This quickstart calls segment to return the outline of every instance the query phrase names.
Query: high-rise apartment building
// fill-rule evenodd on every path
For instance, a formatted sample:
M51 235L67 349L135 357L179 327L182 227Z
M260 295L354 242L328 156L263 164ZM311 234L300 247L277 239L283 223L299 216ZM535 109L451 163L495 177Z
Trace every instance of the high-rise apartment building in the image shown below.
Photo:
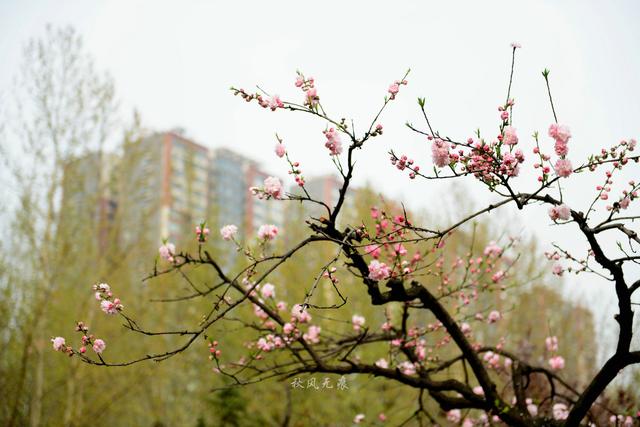
M127 214L132 223L142 224L143 220L150 233L155 235L156 239L165 238L176 241L193 233L193 228L202 221L207 221L211 228L215 229L227 223L233 223L239 227L241 235L251 235L261 224L270 223L278 225L282 223L282 204L275 201L257 200L249 191L249 186L261 186L268 174L261 169L258 163L226 148L209 149L183 136L180 132L173 131L153 134L125 148L121 168L126 179L122 183L123 195L131 212Z

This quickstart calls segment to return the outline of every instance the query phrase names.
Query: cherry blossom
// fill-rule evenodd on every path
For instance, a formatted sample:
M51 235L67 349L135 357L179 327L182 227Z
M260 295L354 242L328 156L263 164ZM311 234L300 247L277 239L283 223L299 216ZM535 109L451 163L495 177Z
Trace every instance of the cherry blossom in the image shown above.
M323 131L324 134L327 139L325 143L325 147L329 149L331 156L336 156L342 153L342 145L340 136L338 132L332 127L327 130Z
M101 354L105 349L106 347L106 343L101 339L95 339L93 342L93 349L97 354Z
M563 357L558 355L551 358L548 360L550 367L554 370L560 370L564 368L565 366L565 361Z
M266 225L261 225L258 230L258 238L262 240L273 240L277 235L279 231L277 226L276 226L272 224L264 224Z
M278 178L270 176L264 180L264 190L267 194L276 199L281 198L282 194L282 183Z
M321 330L320 326L312 325L308 328L307 334L306 332L303 336L304 340L312 344L316 344L320 341L319 337Z
M556 420L563 420L567 418L569 413L566 405L562 403L556 403L555 405L554 403L552 410L553 418Z
M492 310L487 317L487 320L489 324L495 323L501 319L502 317L501 313L499 311L495 310Z
M448 144L442 140L438 138L436 138L433 143L431 148L432 152L432 156L434 164L439 167L445 167L451 162Z
M360 331L365 322L365 318L363 316L357 315L353 315L352 317L352 321L353 329L356 331Z
M518 137L516 133L516 129L510 126L507 126L504 130L504 132L502 142L503 144L513 146L511 145L516 145L518 142Z
M227 241L232 240L237 233L239 228L235 225L229 224L231 225L227 225L223 226L220 230L220 233L223 239Z
M559 159L556 161L555 168L556 172L558 176L566 178L567 177L571 175L573 171L573 168L571 162L567 159Z
M159 254L161 258L167 261L172 262L176 259L174 258L175 254L175 246L173 243L165 242L159 248Z
M386 279L390 276L390 270L388 266L384 263L380 262L377 260L373 260L368 264L369 272L369 277L370 279L378 281Z
M270 283L266 283L261 287L260 292L263 298L274 298L275 296L275 289L274 285Z
M53 349L57 351L62 351L66 349L66 343L65 338L61 337L56 337L52 339L51 340L53 347Z

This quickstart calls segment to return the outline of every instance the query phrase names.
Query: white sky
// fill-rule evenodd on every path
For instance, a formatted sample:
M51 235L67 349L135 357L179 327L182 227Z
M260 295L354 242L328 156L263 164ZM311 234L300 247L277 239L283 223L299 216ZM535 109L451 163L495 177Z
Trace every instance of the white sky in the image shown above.
M430 167L429 145L403 127L406 120L422 126L416 102L417 96L426 96L434 127L453 138L467 138L478 127L488 136L497 134L499 104L504 102L510 61L510 43L517 40L524 47L518 51L513 95L516 100L515 122L525 154L532 160L529 134L536 129L545 135L552 118L540 72L546 67L551 68L551 82L560 121L572 127L571 156L575 166L589 154L624 138L639 137L640 58L638 54L640 5L637 1L554 1L518 2L510 1L426 2L326 1L312 3L296 1L190 1L56 1L0 2L0 100L6 98L19 63L22 44L31 37L43 34L45 23L75 26L100 67L112 73L125 112L138 107L147 126L159 130L180 126L195 140L210 147L228 146L263 162L268 170L285 177L284 163L273 155L274 131L283 137L292 157L300 161L307 176L331 171L332 165L323 144L323 122L285 112L270 113L233 97L228 89L232 84L251 90L255 84L286 99L300 100L300 91L293 86L296 68L316 78L320 98L330 114L355 120L357 129L363 130L381 103L389 84L411 67L409 82L382 120L386 132L359 155L358 183L369 181L385 193L408 201L413 206L435 206L443 190L424 182L413 182L390 166L386 153L390 147L413 156L419 165ZM553 240L570 248L582 248L574 227L549 227L545 209L535 207L517 221L496 212L491 217L513 229L535 228L544 246ZM570 206L585 209L595 181L576 179L571 186ZM568 288L604 299L608 287L585 278ZM466 198L482 203L492 199L482 187L473 183L462 186ZM525 183L534 175L525 171L519 181ZM626 174L640 176L637 166Z

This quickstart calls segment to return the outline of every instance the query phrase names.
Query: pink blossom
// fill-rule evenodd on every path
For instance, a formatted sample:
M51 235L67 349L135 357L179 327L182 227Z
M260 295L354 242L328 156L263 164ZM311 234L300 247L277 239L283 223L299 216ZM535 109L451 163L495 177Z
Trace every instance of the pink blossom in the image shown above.
M264 240L272 240L277 236L278 232L279 231L277 226L270 224L264 224L266 225L261 225L258 230L258 235L259 239Z
M276 306L278 310L282 311L286 310L287 305L286 302L282 301L279 301Z
M118 305L114 302L105 299L101 301L101 308L104 313L113 315L117 313L118 311Z
M232 225L227 225L223 226L220 230L220 233L223 239L227 241L232 240L236 234L237 234L238 230L237 226L230 224Z
M66 343L65 338L61 337L56 337L52 339L51 340L53 347L53 349L57 351L62 351L66 349Z
M518 142L518 137L516 133L516 129L510 126L507 126L504 130L503 138L502 142L506 145L516 145Z
M365 252L373 257L377 259L380 255L381 251L380 245L374 244L370 244L365 247Z
M285 155L286 151L284 144L280 143L277 143L274 150L277 156L281 158Z
M498 366L499 360L499 355L491 351L489 351L484 354L483 359L486 362L491 366L495 368L499 367Z
M389 365L387 360L383 358L381 358L375 362L375 366L376 366L383 369L387 369Z
M563 357L558 355L549 359L549 363L550 367L554 370L560 370L564 368L565 366L565 361Z
M93 344L93 349L97 354L101 354L105 349L106 347L106 343L101 339L96 339Z
M399 85L398 83L394 83L389 86L388 91L389 92L391 96L390 97L391 99L395 99L395 97L399 91Z
M538 408L537 405L533 404L533 403L532 399L528 398L526 399L527 409L530 415L534 417L537 416L538 412Z
M283 103L278 95L274 95L270 97L269 104L269 108L273 111L274 111L278 108L283 108L284 104Z
M262 337L257 341L256 345L258 349L264 352L268 352L272 350L274 347L274 345L266 340L266 339Z
M270 283L267 283L262 286L260 291L263 298L273 298L275 295L275 289L274 285Z
M355 424L359 424L364 420L365 416L364 414L358 414L354 417L353 422Z
M352 322L353 328L356 331L360 331L361 327L363 326L365 322L365 318L362 316L353 314L352 318Z
M494 283L498 283L502 281L506 276L505 272L501 270L498 271L492 275L492 280Z
M283 325L283 332L285 335L289 335L295 330L295 326L292 323L288 322Z
M264 192L268 195L276 199L280 199L282 196L282 189L283 189L281 181L278 178L270 176L264 180Z
M566 156L568 153L568 145L567 141L560 140L556 140L555 142L554 149L555 153L559 156Z
M556 352L558 349L558 340L556 336L550 336L552 337L547 337L545 340L545 344L548 351L552 352Z
M549 134L553 139L557 141L561 141L565 143L571 138L571 133L569 127L565 125L560 125L555 123L550 125L549 130Z
M253 306L254 310L254 314L259 318L263 320L269 319L268 318L269 316L268 315L259 305L255 304Z
M553 418L556 420L563 420L567 418L569 413L566 405L562 403L555 403L552 408Z
M397 255L402 256L406 255L407 254L407 250L406 249L401 243L398 243L394 245L394 251Z
M159 247L159 254L161 258L170 262L174 262L175 250L175 245L167 242L165 243Z
M504 363L504 365L505 369L509 369L511 367L512 363L512 359L508 358L505 358Z
M552 220L555 221L559 219L564 220L569 220L571 217L571 209L565 204L560 204L562 205L552 206L549 210L549 215Z
M464 322L463 322L460 327L461 330L465 335L471 332L471 327L468 323Z
M495 241L490 241L488 245L485 247L484 251L484 255L486 256L495 257L493 258L500 256L502 252L502 248L501 248L497 245Z
M498 311L494 310L490 312L487 318L488 322L488 323L492 324L495 323L501 319L502 317L501 313Z
M454 423L459 423L461 419L461 411L458 409L454 409L447 412L447 420Z
M107 294L111 292L110 286L108 284L104 283L101 283L93 285L93 289L97 291L97 293L102 293ZM98 298L96 299L100 299L102 298Z
M573 171L572 165L569 159L558 159L555 165L556 172L558 176L563 177L567 177L571 175Z
M303 339L308 342L312 344L316 344L320 341L319 337L321 330L322 329L318 326L314 325L310 326L307 332L303 335Z
M390 276L390 270L388 266L384 263L380 262L376 260L372 260L368 265L369 273L368 277L373 280L378 281L386 279Z
M552 272L554 275L561 276L563 275L564 270L561 264L557 263L555 263L552 268Z
M207 237L210 233L210 229L206 227L202 228L201 226L196 226L195 228L196 236L199 242L206 242L207 238Z
M387 420L387 416L383 413L381 413L378 415L378 419L382 422L385 422Z
M623 209L627 209L631 201L629 197L627 196L628 197L624 197L619 203L620 207Z
M325 143L325 147L329 149L331 156L335 156L342 153L342 145L340 136L338 132L334 128L330 128L330 129L323 131L324 134L327 139Z
M312 87L305 91L305 105L312 107L316 106L318 103L319 98L317 94L317 89L314 87Z
M406 361L399 364L398 367L403 374L406 375L414 375L416 372L416 368L414 364L408 361Z
M449 148L446 142L436 137L432 145L432 156L434 164L439 167L444 167L448 165L451 161L449 152Z
M294 318L298 320L297 321L301 323L305 323L311 321L312 317L311 316L306 309L304 309L302 305L298 304L297 304L292 307L291 313Z
M522 47L520 43L516 42L512 42L511 45L511 47L515 49L520 48Z

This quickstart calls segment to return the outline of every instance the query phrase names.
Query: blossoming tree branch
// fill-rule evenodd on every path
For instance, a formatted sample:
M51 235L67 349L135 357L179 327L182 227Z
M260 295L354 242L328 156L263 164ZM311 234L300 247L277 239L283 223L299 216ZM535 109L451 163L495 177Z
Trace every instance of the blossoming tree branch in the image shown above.
M206 248L211 233L204 222L196 226L197 253L183 252L167 241L158 249L161 260L147 280L179 271L195 292L183 299L212 298L210 308L197 327L180 326L173 330L157 331L141 327L106 283L94 284L95 297L105 314L121 316L127 329L148 337L173 335L184 339L179 346L132 360L112 360L108 355L111 345L81 322L76 327L79 337L77 346L61 336L52 340L54 349L96 366L125 366L148 360L161 361L188 349L200 337L208 342L208 356L218 373L242 386L270 379L284 379L307 373L374 376L420 391L418 407L423 408L423 397L435 400L451 423L470 425L508 424L513 426L580 425L592 422L591 412L606 388L627 366L640 362L640 351L631 349L633 330L632 296L640 287L640 278L624 266L639 262L640 236L633 230L639 183L631 180L619 194L611 186L623 168L637 168L639 156L634 154L636 140L622 141L581 160L571 156L571 131L556 115L547 70L543 72L551 107L548 135L534 133L531 139L519 135L511 119L516 104L510 95L517 45L512 45L511 77L504 104L498 107L496 130L486 137L478 133L461 141L442 134L430 120L424 98L417 99L424 124L407 126L430 145L432 167L425 158L417 161L391 150L390 164L418 185L433 186L440 180L479 180L496 199L490 205L462 217L440 229L414 223L407 213L371 207L372 228L362 224L344 224L341 215L351 192L359 152L383 135L382 113L398 98L409 74L392 83L377 114L361 135L347 119L331 117L312 78L299 73L294 86L300 90L300 102L288 101L259 89L256 93L232 87L233 94L273 112L286 111L314 116L323 127L317 131L342 181L334 207L309 195L300 164L295 159L296 146L287 147L278 135L275 152L301 191L289 195L278 178L268 177L262 186L248 189L258 199L316 205L325 213L307 219L308 235L281 253L273 252L273 242L281 232L276 225L262 224L253 243L240 241L236 224L224 225L219 235L243 260L242 267L227 270ZM558 247L545 253L553 273L561 276L567 269L604 278L617 294L617 346L585 388L577 389L563 374L566 362L562 354L563 343L551 334L545 341L547 361L536 366L510 349L509 341L485 342L475 332L492 326L510 316L525 316L516 309L510 314L476 304L481 295L496 289L509 291L513 258L504 255L515 250L512 241L494 241L480 251L468 252L446 262L442 253L448 239L467 224L509 204L521 210L546 205L551 224L568 228L590 248L583 260ZM300 300L277 299L291 283L270 283L273 274L303 248L323 243L333 245L336 250L304 284L307 294ZM351 274L360 284L362 299L386 312L386 321L375 325L358 313L349 313L350 325L334 324L324 316L314 322L317 311L346 309L339 274ZM240 322L255 335L245 346L241 360L225 359L225 343L208 332L215 323ZM597 174L601 180L588 206L568 206L563 196L577 187L568 183L582 173ZM198 287L189 277L188 266L207 266L216 280ZM358 355L360 348L384 348L387 356L371 361ZM326 306L318 303L317 292L320 287L331 289L337 302ZM537 181L522 183L514 181L525 166L537 171ZM541 378L547 386L542 394L529 389L533 377ZM603 246L603 236L618 240L617 252ZM414 319L425 312L434 320L428 324ZM463 377L448 374L455 365L463 368ZM251 317L236 315L244 307L251 307ZM400 308L400 316L392 316L392 305ZM366 414L356 414L354 422L362 422ZM426 414L436 424L438 415Z

